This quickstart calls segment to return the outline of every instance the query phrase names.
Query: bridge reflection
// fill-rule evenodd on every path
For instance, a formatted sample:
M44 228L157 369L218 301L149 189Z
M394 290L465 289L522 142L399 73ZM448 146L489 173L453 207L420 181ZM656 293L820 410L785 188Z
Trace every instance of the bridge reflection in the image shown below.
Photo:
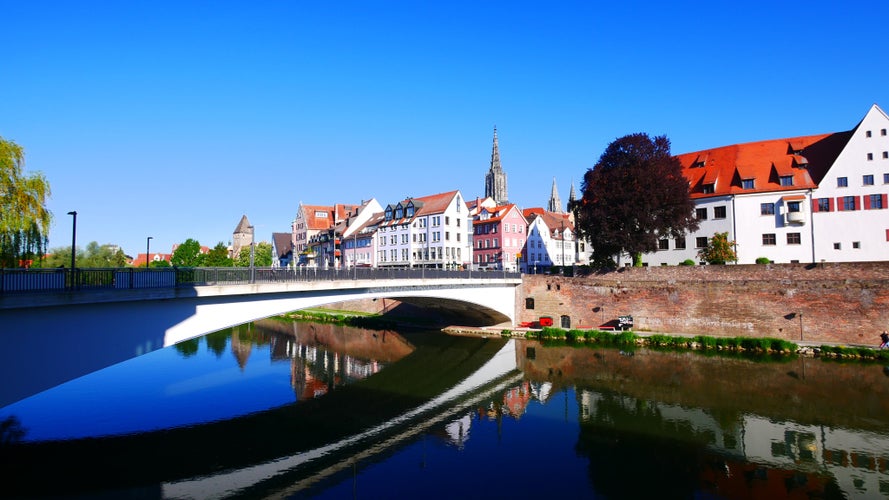
M428 333L408 335L410 345L397 345L396 334L388 340L399 350L411 350L384 370L317 398L303 400L298 403L222 421L145 433L56 442L23 443L2 449L3 491L9 494L61 494L140 487L163 484L164 496L206 497L210 489L223 488L226 495L248 489L265 490L284 475L289 485L335 470L344 458L381 450L453 414L518 377L514 341L454 337ZM45 481L47 471L52 471L53 481ZM297 359L293 364L305 366L304 359ZM323 338L313 336L313 341L324 342ZM290 353L299 355L300 348Z

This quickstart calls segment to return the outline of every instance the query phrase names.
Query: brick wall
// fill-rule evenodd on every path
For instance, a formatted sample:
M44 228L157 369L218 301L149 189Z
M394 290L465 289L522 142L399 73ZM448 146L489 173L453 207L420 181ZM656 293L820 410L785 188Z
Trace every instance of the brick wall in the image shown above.
M636 330L676 334L700 334L714 336L778 337L790 340L825 341L852 344L879 345L878 333L889 328L889 262L870 263L702 266L666 266L622 269L579 277L525 275L521 289L517 294L517 322L535 321L539 316L552 316L557 327L562 316L568 316L572 328L596 327L626 313L633 316ZM534 298L534 310L526 309L526 298Z

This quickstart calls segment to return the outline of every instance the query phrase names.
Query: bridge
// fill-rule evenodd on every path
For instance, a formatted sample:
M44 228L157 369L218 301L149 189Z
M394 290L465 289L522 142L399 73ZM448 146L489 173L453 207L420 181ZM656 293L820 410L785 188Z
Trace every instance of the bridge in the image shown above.
M0 352L0 407L60 384L117 363L218 330L291 311L359 299L394 299L424 308L459 314L471 325L515 324L516 293L522 277L516 273L442 270L438 269L390 269L358 268L343 270L236 268L192 269L150 269L3 270L0 274L0 338L4 347Z

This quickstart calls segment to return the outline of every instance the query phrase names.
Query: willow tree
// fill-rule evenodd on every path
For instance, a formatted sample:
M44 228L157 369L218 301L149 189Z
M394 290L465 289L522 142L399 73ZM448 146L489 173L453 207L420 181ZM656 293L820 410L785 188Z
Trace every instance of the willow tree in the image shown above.
M0 138L0 267L20 267L27 261L42 257L47 245L49 228L52 216L45 204L50 194L49 183L40 172L28 175L24 174L24 149L14 142Z
M679 160L670 153L670 141L664 136L650 137L642 132L621 137L610 143L594 167L586 172L582 187L584 197L572 207L576 215L578 233L590 241L596 263L613 262L613 257L622 253L630 254L636 263L641 265L641 254L657 250L658 240L667 236L678 237L699 227L694 215L694 204L690 197L688 181L684 176Z

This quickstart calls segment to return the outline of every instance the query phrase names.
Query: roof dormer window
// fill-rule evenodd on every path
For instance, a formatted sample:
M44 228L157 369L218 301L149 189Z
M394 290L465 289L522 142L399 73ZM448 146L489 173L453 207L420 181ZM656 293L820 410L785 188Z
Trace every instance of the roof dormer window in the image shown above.
M793 176L780 176L780 185L783 186L793 186L794 184L793 180Z
M742 189L753 189L755 188L755 184L754 179L742 179L741 181L741 185Z
M714 184L703 184L702 188L702 192L705 194L712 194L715 192L715 188Z

